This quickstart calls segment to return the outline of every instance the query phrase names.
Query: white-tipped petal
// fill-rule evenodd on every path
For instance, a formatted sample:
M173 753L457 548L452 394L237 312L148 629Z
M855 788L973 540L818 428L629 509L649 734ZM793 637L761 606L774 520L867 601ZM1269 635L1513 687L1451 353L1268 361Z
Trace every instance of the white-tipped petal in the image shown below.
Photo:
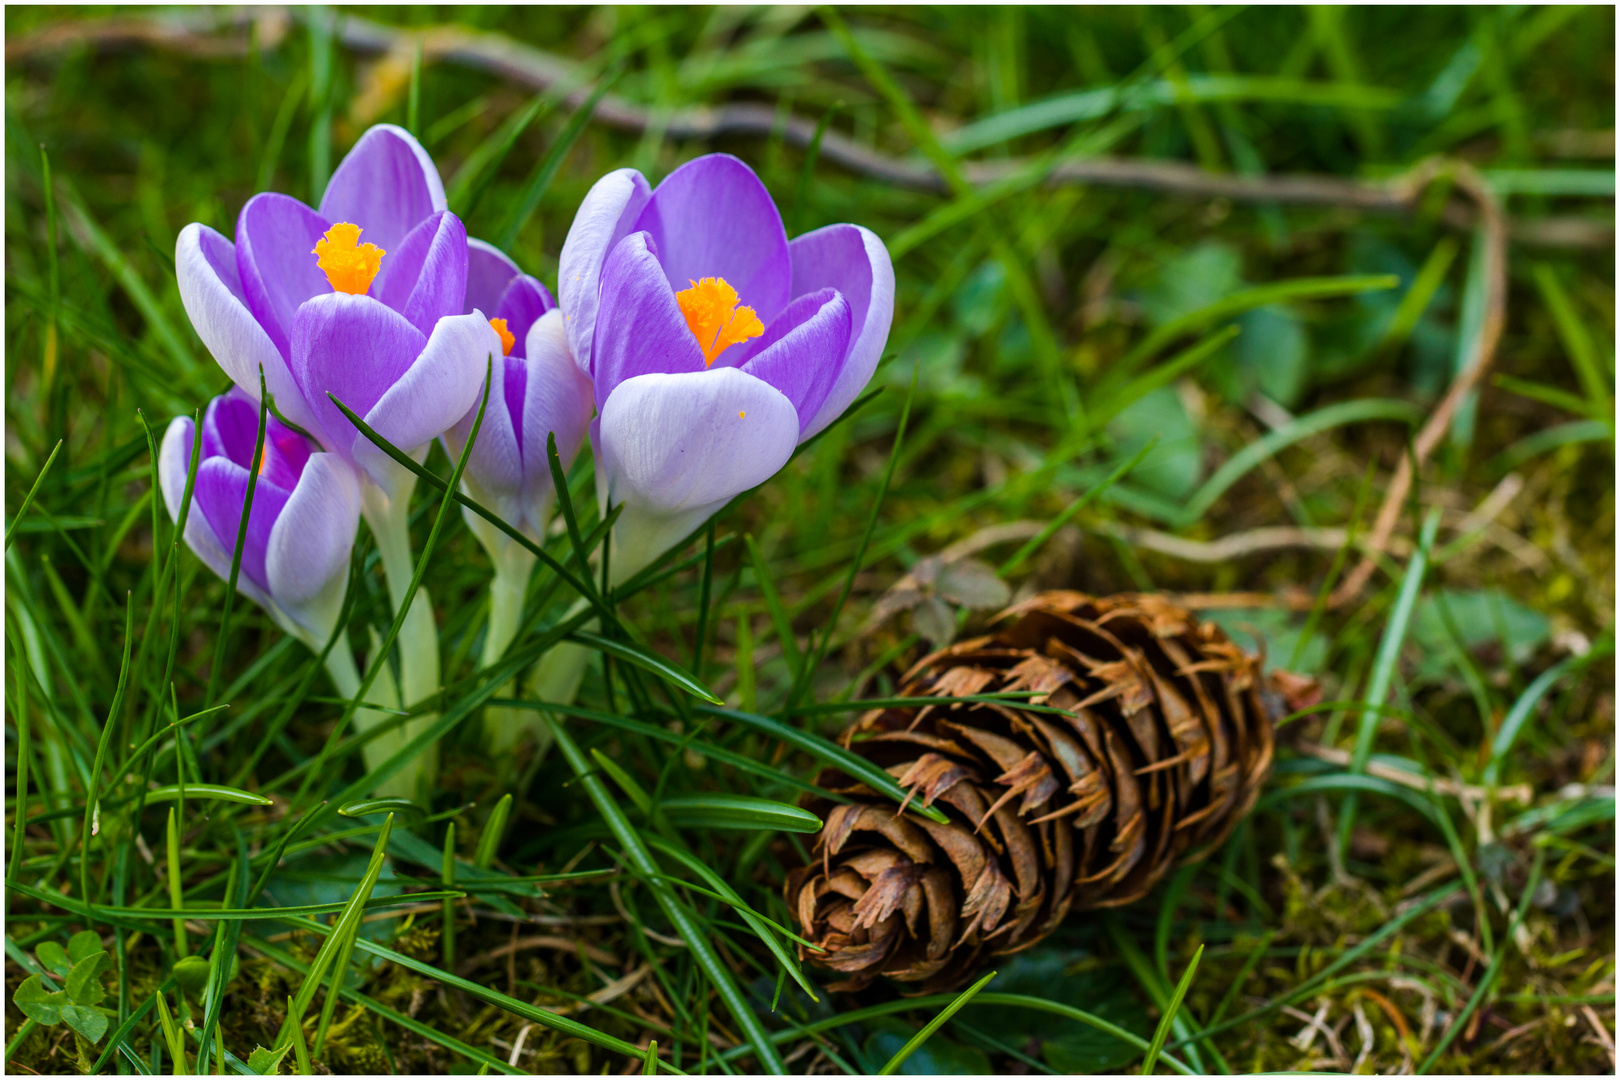
M737 369L723 368L701 372L638 375L619 384L602 408L597 435L599 474L605 474L609 504L625 506L616 528L611 576L621 582L688 534L733 497L769 479L787 462L798 439L798 417L788 399L771 385Z
M229 378L257 401L259 394L259 369L262 364L266 385L280 413L295 424L309 429L314 423L280 351L248 308L240 280L233 245L218 232L197 222L184 227L176 242L175 265L178 288L189 320L207 349Z
M636 169L622 168L604 175L591 188L576 214L560 254L557 302L564 314L567 336L573 357L586 373L593 371L591 345L595 328L600 274L608 252L626 233L652 194L646 179Z
M312 453L295 488L270 533L266 557L266 573L274 601L305 634L300 635L312 648L321 649L334 628L344 600L350 554L356 536L360 510L359 484L353 470L336 455L328 453Z

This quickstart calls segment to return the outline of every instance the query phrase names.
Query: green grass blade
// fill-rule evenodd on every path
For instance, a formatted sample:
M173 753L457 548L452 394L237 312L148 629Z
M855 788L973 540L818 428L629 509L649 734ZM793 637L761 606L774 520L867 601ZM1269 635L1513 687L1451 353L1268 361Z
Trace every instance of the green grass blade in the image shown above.
M997 574L1004 578L1018 570L1028 558L1038 550L1079 512L1125 477L1158 445L1159 438L1156 434L1133 456L1114 470L1108 477L1090 488L1055 517L1035 536L1030 539L1002 564Z
M482 830L475 855L474 864L479 869L487 869L493 861L498 850L513 806L513 797L511 793L505 793L499 800Z
M768 829L804 833L814 833L820 830L822 823L814 814L793 805L756 797L710 793L701 795L661 799L659 808L673 825L696 828L731 829Z
M263 367L259 366L260 393L259 398L258 423L246 490L238 528L232 552L220 625L216 636L214 655L204 699L205 707L213 704L219 678L225 664L225 653L229 638L230 620L237 590L241 565L258 478L262 470L265 437L267 432L267 403L269 399Z
M1436 507L1430 510L1423 521L1418 548L1409 562L1394 606L1385 627L1364 698L1369 704L1384 705L1394 679L1399 658L1421 590L1429 558L1441 521L1440 509ZM1361 715L1349 770L1357 775L1365 772L1377 727L1378 713L1368 710ZM1338 844L1341 851L1347 850L1354 823L1357 797L1353 791L1342 803L1338 829Z
M1188 500L1178 520L1178 525L1187 526L1201 519L1220 497L1250 471L1285 448L1311 436L1347 424L1379 420L1386 420L1413 424L1422 418L1423 412L1413 403L1389 399L1361 399L1331 405L1299 417L1248 445L1228 459Z
M570 639L648 671L697 698L718 705L724 705L723 700L717 697L688 673L663 658L629 642L608 639L585 630L576 630L570 635Z
M500 235L498 245L503 251L512 248L523 228L536 210L570 150L584 132L598 105L622 72L622 68L615 68L602 78L589 96L573 113L534 172L526 182L523 195Z
M1141 1075L1152 1075L1172 1026L1179 1013L1180 1007L1191 985L1204 949L1201 943L1189 963L1186 971L1174 991L1169 1003L1157 1027L1141 1067Z
M1602 639L1583 655L1568 657L1537 677L1516 700L1502 721L1492 745L1490 758L1484 773L1484 783L1495 786L1499 781L1502 767L1535 707L1553 685L1571 671L1580 670L1595 661L1613 654L1614 644L1612 639Z
M777 719L724 708L700 705L695 707L695 712L721 717L752 728L772 738L779 739L815 758L822 763L839 769L858 779L899 804L905 802L907 793L887 772L824 737L800 730ZM949 820L940 810L913 802L907 810L943 824Z
M15 535L16 525L23 519L34 500L45 478L63 446L63 440L59 439L54 446L11 522L6 529L3 547L8 550Z
M81 839L80 860L81 895L87 903L91 903L92 893L90 889L90 839L99 832L99 786L108 748L120 714L129 672L133 637L133 596L126 593L126 613L123 652L118 683L98 740L94 764L90 773Z
M385 821L377 840L366 872L310 966L308 973L300 985L288 1014L291 1023L298 1024L318 989L326 972L346 944L352 944L367 902L383 867L387 843L394 822L391 814Z
M1554 325L1586 397L1588 416L1598 420L1613 420L1611 385L1613 379L1612 360L1606 373L1591 338L1558 276L1551 266L1541 262L1533 268L1533 275L1545 305L1553 317Z
M958 1011L970 1001L998 974L992 970L959 995L899 1049L879 1071L879 1075L894 1075L903 1063Z

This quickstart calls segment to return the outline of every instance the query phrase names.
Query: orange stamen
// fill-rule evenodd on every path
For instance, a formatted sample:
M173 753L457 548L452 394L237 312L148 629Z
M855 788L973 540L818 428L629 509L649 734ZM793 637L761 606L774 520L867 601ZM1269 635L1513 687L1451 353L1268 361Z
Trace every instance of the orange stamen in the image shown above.
M498 318L489 320L491 327L497 332L502 344L503 356L510 356L516 341L515 335L509 331L507 320Z
M312 252L318 256L317 265L326 275L334 291L365 296L380 267L380 260L387 252L373 244L359 244L358 239L362 231L361 227L348 223L337 223L332 226L316 244Z
M698 281L691 281L691 288L676 293L676 298L691 331L696 338L704 355L706 369L727 347L762 335L765 328L752 307L739 306L737 292L723 278L708 277Z

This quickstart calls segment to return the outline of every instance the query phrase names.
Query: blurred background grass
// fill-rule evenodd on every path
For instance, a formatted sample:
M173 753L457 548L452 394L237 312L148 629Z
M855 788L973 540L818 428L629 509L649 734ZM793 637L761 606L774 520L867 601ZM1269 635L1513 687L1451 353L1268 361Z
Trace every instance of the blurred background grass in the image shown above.
M710 611L700 618L701 573L687 569L627 610L644 641L686 664L704 628L699 676L734 706L770 714L791 684L775 601L796 637L832 635L815 697L881 697L933 638L990 614L998 588L931 585L872 610L905 572L1007 557L1123 460L1157 439L1142 463L1003 576L1008 589L1165 590L1189 599L1278 664L1321 678L1330 702L1364 697L1425 509L1439 508L1441 528L1369 761L1352 759L1362 712L1328 711L1287 728L1272 797L1215 857L1110 920L1080 916L1038 948L1006 961L992 989L1071 1003L1146 1034L1197 945L1208 945L1174 1040L1256 1014L1174 1052L1198 1068L1575 1072L1613 1069L1614 17L1611 8L858 8L828 20L809 8L8 9L6 14L7 688L31 687L35 799L22 872L30 886L67 887L88 770L117 680L125 592L142 627L169 527L153 537L141 411L156 426L225 387L186 321L172 277L175 232L194 219L230 234L241 202L268 187L314 201L333 165L371 122L409 123L439 163L455 211L550 285L573 210L601 172L628 164L657 179L695 154L724 149L756 168L796 233L841 220L872 227L896 253L897 314L875 399L719 525L757 540L716 552ZM518 908L480 912L459 934L470 977L549 1010L619 987L580 1021L713 1072L738 1030L680 948L637 882L574 885L519 902L572 946L515 948ZM305 662L258 613L237 607L228 722L202 721L191 734L202 777L267 791L277 807L193 810L185 837L187 899L219 899L237 828L267 847L286 829L284 777L319 749L339 711L320 683L281 736L264 727ZM519 797L496 867L518 875L616 866L597 815L555 758L519 768L481 759L469 726L449 737L438 814L454 818L468 853L502 791ZM882 988L814 1004L789 987L773 1014L773 962L721 904L691 893L767 1026L827 1024L781 1043L792 1069L875 1071L930 1017ZM451 991L392 963L356 964L348 985L425 1026L530 1071L620 1069L625 1058ZM1140 1051L1070 1020L1005 1007L969 1007L906 1061L907 1072L1135 1069ZM582 734L652 790L752 792L790 801L810 765L754 734L710 724L679 755L643 736L582 725ZM326 1048L334 1071L473 1070L440 1040L345 1004ZM474 671L487 561L459 526L431 570L449 681ZM275 1031L306 937L245 951L220 1030L240 1058ZM788 922L777 888L795 849L782 835L691 831L687 839L756 909ZM224 586L185 559L175 694L181 716L201 703ZM347 897L365 869L366 837L290 861L269 892L281 905ZM1486 365L1431 449L1385 540L1373 521L1421 424L1478 361ZM8 896L8 1041L27 948L76 926L71 914ZM120 1018L147 999L174 960L167 942L121 930ZM864 562L851 566L914 378L911 423ZM403 953L437 958L436 914L373 925ZM1381 765L1350 835L1338 846L1339 777ZM139 853L114 876L125 903L156 904L157 865ZM29 1069L72 1071L72 1048L39 1032L14 1050ZM1346 530L1381 541L1364 588L1314 604L1356 569ZM1453 879L1469 887L1409 923L1402 904ZM59 438L64 446L12 541L9 524ZM374 567L355 618L387 623ZM699 752L705 745L771 764L763 778ZM8 808L15 810L16 704L7 715ZM1398 798L1425 774L1451 783L1444 797ZM1390 936L1323 980L1323 969L1380 930ZM358 776L358 760L339 759L316 793ZM607 76L612 89L582 128L581 100ZM853 603L828 626L838 585L854 573ZM799 722L832 735L845 717L825 713ZM434 875L394 850L391 874ZM142 1019L127 1040L143 1056L154 1037ZM443 824L418 825L435 857ZM48 213L41 146L55 178Z

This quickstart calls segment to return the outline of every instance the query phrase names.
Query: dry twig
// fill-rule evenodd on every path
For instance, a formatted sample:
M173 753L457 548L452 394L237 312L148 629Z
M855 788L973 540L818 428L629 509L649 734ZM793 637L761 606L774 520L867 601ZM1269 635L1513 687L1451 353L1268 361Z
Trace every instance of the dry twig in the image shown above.
M498 33L442 25L418 30L387 26L352 14L334 18L333 36L355 52L383 57L354 107L355 120L387 109L403 87L402 76L419 42L424 64L446 62L488 72L534 91L554 91L573 108L590 96L592 73L587 67ZM1046 186L1085 185L1117 187L1236 202L1339 207L1371 212L1410 214L1416 212L1423 187L1402 178L1390 183L1372 183L1321 175L1245 176L1210 172L1190 163L1096 157L1062 161L1046 174ZM210 57L243 55L247 41L217 36L260 24L260 44L279 39L287 16L283 10L267 8L236 11L223 17L204 12L148 18L119 17L62 22L6 43L6 60L15 62L83 45L106 49L139 45ZM815 136L817 121L795 114L784 116L772 105L747 101L658 112L609 93L596 105L593 121L637 134L655 126L669 139L706 141L729 135L778 136L786 142L806 148ZM945 192L948 184L929 162L888 155L829 128L823 136L819 156L856 173L898 187ZM1501 225L1504 237L1542 246L1611 247L1614 243L1614 225L1582 217L1547 217ZM1031 163L1024 159L962 162L962 175L974 186L988 185L1025 171ZM1464 202L1449 202L1440 216L1452 228L1471 229L1480 216Z

